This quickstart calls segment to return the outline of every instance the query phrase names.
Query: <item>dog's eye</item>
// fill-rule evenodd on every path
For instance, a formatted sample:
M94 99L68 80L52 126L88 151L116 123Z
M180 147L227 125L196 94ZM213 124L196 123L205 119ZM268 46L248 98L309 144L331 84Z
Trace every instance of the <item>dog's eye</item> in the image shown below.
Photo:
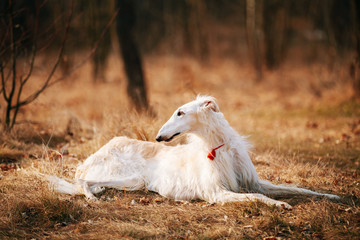
M184 112L179 110L177 114L178 117L179 115L179 117L185 114Z

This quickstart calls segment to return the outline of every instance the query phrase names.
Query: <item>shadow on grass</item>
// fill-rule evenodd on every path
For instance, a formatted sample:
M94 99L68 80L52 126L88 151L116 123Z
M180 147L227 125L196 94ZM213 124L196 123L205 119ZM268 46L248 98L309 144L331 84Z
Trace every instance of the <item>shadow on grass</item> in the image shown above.
M287 202L288 203L293 206L294 206L306 203L320 201L324 199L328 200L327 201L339 204L350 206L360 207L360 199L353 195L342 195L336 194L341 198L339 199L330 199L325 197L317 196L294 195L290 196L277 196L275 199Z
M100 201L111 202L115 201L118 199L127 199L128 201L132 201L132 204L138 204L147 205L151 203L163 203L165 202L170 205L175 205L178 203L185 203L182 201L177 201L170 199L164 197L155 192L147 191L129 191L119 190L112 188L107 188L102 192L95 195ZM360 206L360 199L359 199L352 195L337 195L341 198L339 200L329 199L325 197L317 196L295 195L285 195L281 196L270 196L268 197L286 202L293 206L294 206L315 201L321 201L323 198L330 202L339 203L351 206ZM193 200L188 202L193 204L200 203L206 203L202 200ZM82 198L84 196L76 196ZM336 194L335 192L331 194Z

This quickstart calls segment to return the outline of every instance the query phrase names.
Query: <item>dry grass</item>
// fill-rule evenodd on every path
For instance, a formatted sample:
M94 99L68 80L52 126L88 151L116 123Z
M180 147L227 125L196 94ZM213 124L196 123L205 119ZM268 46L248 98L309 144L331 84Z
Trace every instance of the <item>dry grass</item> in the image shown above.
M107 72L108 83L92 84L90 75L90 67L86 66L68 80L48 90L33 104L21 110L20 122L11 134L2 133L0 156L0 239L24 238L29 239L119 239L123 238L148 239L158 238L169 239L276 239L288 238L297 239L359 239L360 204L360 171L360 102L350 98L351 94L346 68L339 65L330 70L321 65L295 67L288 64L278 71L265 73L265 82L256 85L252 80L254 75L248 66L241 66L231 61L212 61L204 66L191 59L180 59L169 57L148 57L145 62L151 105L157 114L156 118L133 113L125 94L125 79L123 73L116 72L121 64L113 58ZM295 207L291 210L279 210L256 202L220 204L210 205L203 201L177 202L164 198L152 192L126 192L109 189L98 197L103 201L87 202L83 196L71 196L56 194L36 172L48 173L71 178L78 164L114 136L123 135L139 139L153 141L157 131L176 107L194 98L195 93L211 94L217 98L221 109L233 127L241 133L248 136L254 145L251 155L261 178L280 184L288 183L319 191L335 193L343 198L339 201L299 197L284 199Z

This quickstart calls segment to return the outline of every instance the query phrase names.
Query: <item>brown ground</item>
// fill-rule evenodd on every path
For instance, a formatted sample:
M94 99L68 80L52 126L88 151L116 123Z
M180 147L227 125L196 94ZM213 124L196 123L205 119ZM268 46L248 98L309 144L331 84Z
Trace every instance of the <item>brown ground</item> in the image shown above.
M158 116L154 118L133 113L127 99L125 91L126 81L119 61L112 57L108 68L106 83L92 84L90 66L85 66L64 82L49 89L34 103L21 110L17 125L11 134L1 133L0 166L0 239L24 238L29 239L139 239L153 238L172 239L286 239L356 239L360 237L360 170L360 102L351 98L351 91L347 67L335 64L330 68L322 64L298 65L287 64L279 70L265 73L264 82L258 84L253 81L254 75L249 66L237 64L230 60L214 61L202 66L192 59L180 59L173 57L147 57L145 63L151 107ZM125 135L134 138L153 141L158 130L177 107L193 99L197 93L212 95L217 98L221 110L232 126L243 135L248 135L254 146L251 155L260 177L277 184L292 184L318 191L339 194L341 201L331 201L319 198L296 197L283 200L293 205L293 210L281 210L255 202L219 204L210 205L203 201L177 202L162 197L152 192L126 192L110 189L99 196L102 201L89 203L83 196L70 196L56 193L50 190L47 184L36 172L41 172L71 178L78 164L114 136ZM33 88L43 78L39 75L31 81Z

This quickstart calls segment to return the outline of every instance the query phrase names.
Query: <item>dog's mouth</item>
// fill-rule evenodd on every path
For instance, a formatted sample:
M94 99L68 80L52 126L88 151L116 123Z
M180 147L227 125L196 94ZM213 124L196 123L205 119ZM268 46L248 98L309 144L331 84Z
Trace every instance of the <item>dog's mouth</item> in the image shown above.
M179 132L177 133L176 133L169 138L166 139L161 136L157 137L156 140L157 141L159 142L164 141L168 142L172 140L172 139L178 135L182 134Z
M171 141L173 138L181 134L180 133L179 131L178 133L176 133L172 136L164 141L168 142Z

